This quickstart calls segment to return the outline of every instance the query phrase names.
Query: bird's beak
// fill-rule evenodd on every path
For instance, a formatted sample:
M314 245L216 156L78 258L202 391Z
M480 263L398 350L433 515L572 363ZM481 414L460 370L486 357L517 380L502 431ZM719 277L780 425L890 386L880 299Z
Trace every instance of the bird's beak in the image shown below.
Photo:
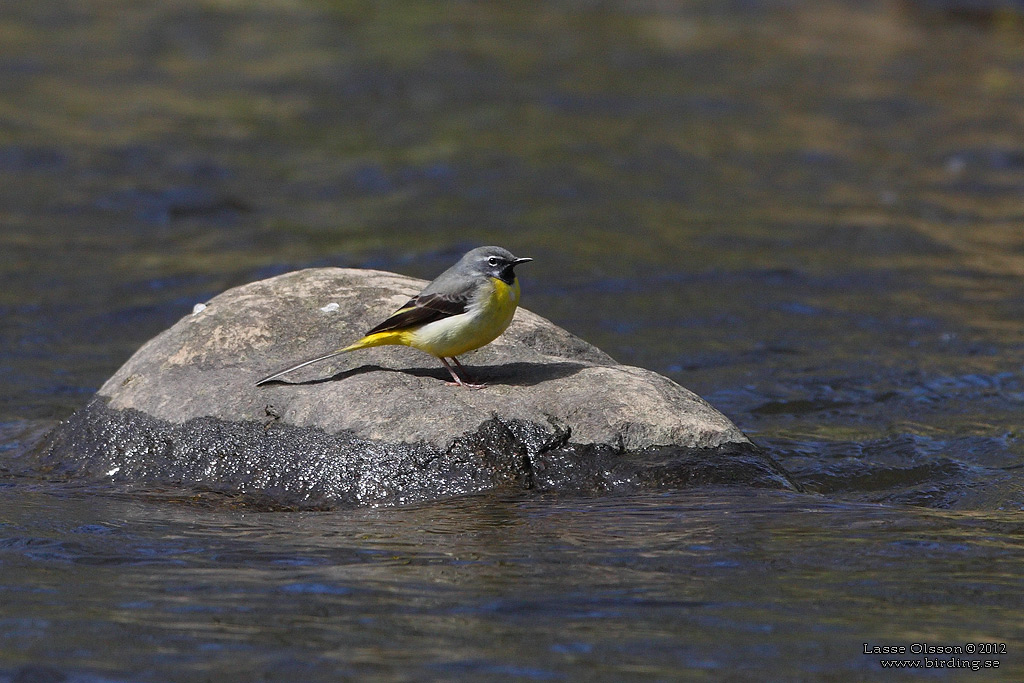
M513 262L513 266L532 261L534 259L526 257L525 257L523 258L516 258Z

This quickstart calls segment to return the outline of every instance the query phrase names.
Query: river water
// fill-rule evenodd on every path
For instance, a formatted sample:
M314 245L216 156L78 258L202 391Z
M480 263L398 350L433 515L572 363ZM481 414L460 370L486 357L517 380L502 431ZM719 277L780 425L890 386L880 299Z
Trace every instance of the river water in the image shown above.
M555 1L512 2L129 0L7 0L0 8L0 651L0 681L825 679L1024 679L1024 447L1020 427L1024 395L1024 17L976 3ZM491 242L537 259L523 269L523 304L628 363L661 372L706 397L795 476L804 494L703 488L598 497L490 495L403 508L292 513L245 510L186 491L119 492L19 475L19 459L86 400L139 345L223 289L290 270L325 265L383 268L430 279L470 247ZM867 648L902 647L922 668L888 671Z

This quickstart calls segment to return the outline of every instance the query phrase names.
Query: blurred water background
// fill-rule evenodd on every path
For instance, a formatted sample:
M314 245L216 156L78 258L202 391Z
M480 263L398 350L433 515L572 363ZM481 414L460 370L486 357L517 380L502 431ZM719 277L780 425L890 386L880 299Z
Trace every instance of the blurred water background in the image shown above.
M1024 446L1020 429L1024 394L1024 9L1012 2L556 0L536 1L302 0L6 0L0 7L0 531L0 681L398 680L897 679L863 645L1005 643L998 670L971 674L986 681L1024 678ZM376 267L430 279L471 246L493 243L537 259L523 274L523 304L628 363L659 371L704 396L775 457L808 491L798 495L727 489L654 492L593 498L480 496L409 508L308 513L263 513L125 495L15 475L18 459L87 398L145 341L227 287L307 266ZM964 677L932 666L901 676Z

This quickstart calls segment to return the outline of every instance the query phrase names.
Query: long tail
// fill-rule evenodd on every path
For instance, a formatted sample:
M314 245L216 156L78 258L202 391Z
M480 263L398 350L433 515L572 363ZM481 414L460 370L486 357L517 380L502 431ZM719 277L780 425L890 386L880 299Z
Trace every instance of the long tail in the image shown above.
M274 373L256 382L256 386L272 381L282 376L304 367L332 358L357 349L390 344L399 344L404 343L399 339L401 333L390 331L365 336L349 346L336 350L324 355L308 359Z

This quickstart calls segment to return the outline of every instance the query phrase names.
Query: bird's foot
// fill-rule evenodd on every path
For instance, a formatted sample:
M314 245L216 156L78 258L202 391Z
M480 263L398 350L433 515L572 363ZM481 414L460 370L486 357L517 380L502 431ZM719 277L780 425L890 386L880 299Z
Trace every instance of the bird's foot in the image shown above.
M446 381L445 384L451 386L460 386L465 388L474 389L481 389L486 387L486 384L477 384L473 383L463 382Z
M485 387L485 384L476 384L468 382L462 377L467 373L465 369L456 357L451 357L455 364L463 372L461 377L443 356L440 360L449 371L453 380L445 383L449 385L456 385L472 389L479 389Z

